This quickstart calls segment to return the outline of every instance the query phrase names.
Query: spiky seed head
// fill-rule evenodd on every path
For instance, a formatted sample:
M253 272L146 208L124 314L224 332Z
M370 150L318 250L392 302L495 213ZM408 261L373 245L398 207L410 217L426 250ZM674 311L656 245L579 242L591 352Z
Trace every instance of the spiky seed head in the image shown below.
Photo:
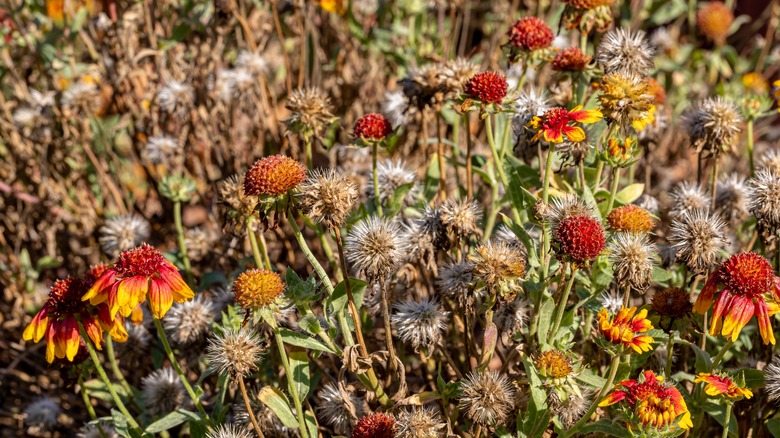
M206 434L206 438L250 438L254 436L246 428L230 423L226 423L216 427L211 431Z
M552 65L553 70L568 72L582 72L592 60L592 58L583 52L580 48L574 47L569 47L558 52L553 60Z
M467 58L460 57L447 61L444 66L443 73L445 78L444 82L448 92L452 94L460 92L468 81L477 71L477 66Z
M562 221L570 217L577 216L585 216L596 217L596 210L592 207L588 205L580 198L573 194L568 193L561 197L554 198L552 203L542 212L542 219L549 223L554 234Z
M306 215L315 221L321 223L329 228L342 226L356 202L359 195L358 186L347 175L330 168L325 170L314 171L300 186L300 206Z
M235 295L235 300L243 308L247 310L269 306L281 296L286 286L278 273L263 269L250 269L240 274L236 279L233 285L232 289Z
M412 184L412 189L408 191L403 200L405 204L410 203L414 197L416 192L416 188L414 184L417 180L417 176L414 171L409 170L401 160L386 160L379 163L377 167L377 175L380 201L385 205L401 186ZM367 186L367 194L369 198L374 199L375 192L372 178Z
M606 33L597 49L596 61L606 74L617 73L629 75L637 75L643 77L647 75L648 71L654 67L653 57L654 51L648 42L644 31L639 30L635 32L624 28L616 28Z
M500 104L507 95L508 88L508 84L505 76L497 72L488 71L476 74L468 80L464 87L464 93L469 96L482 102L490 104L495 103Z
M636 205L631 204L619 207L610 212L607 218L607 222L612 229L619 232L640 233L650 233L655 227L655 223L652 217L648 211Z
M433 408L424 406L420 407L416 406L409 409L402 410L397 414L395 438L443 438L446 434L446 430L447 425L441 419L438 413Z
M516 247L517 249L521 251L524 256L527 256L527 250L524 244L511 228L504 224L501 224L498 228L494 237L496 242L503 242L510 246Z
M757 166L758 170L765 170L770 172L776 174L780 175L780 150L774 149L770 149L760 156Z
M395 418L392 415L380 412L378 412L365 416L359 419L352 431L351 438L394 438L397 427Z
M246 173L244 179L244 193L251 196L278 196L284 194L298 186L306 177L306 172L304 167L297 161L285 156L279 155L265 157L256 161Z
M320 401L317 405L317 416L326 424L333 428L333 431L338 434L347 435L351 430L354 423L365 414L365 401L352 392L348 393L350 399L349 401L354 408L355 412L353 416L346 404L342 393L336 384L330 382L322 386L324 387L316 394Z
M355 137L361 139L375 141L382 140L391 135L393 130L392 126L386 117L380 114L371 113L365 115L359 119L355 124L353 132Z
M213 228L206 228L195 227L186 229L184 233L185 245L188 251L188 255L191 260L197 261L201 261L214 251L217 244L219 242L220 236Z
M530 310L529 301L518 298L516 298L510 302L504 303L499 303L494 316L494 321L500 332L506 341L512 340L518 332L524 328L528 324Z
M696 210L686 213L672 222L669 231L668 239L675 252L676 259L685 264L693 273L702 273L718 261L720 257L720 251L724 249L728 242L725 235L726 226L723 220L718 216L702 210Z
M184 406L188 398L186 391L181 380L172 367L167 366L153 372L142 379L142 394L147 412L153 416L164 415Z
M209 332L214 321L216 310L212 301L200 293L192 300L181 303L175 303L166 315L163 324L171 339L176 345L188 345L196 343L204 339Z
M682 318L690 314L693 310L693 305L686 290L678 287L669 287L656 292L651 301L651 306L654 311L660 315L676 319Z
M382 104L382 112L390 122L392 126L398 127L407 123L411 116L411 111L415 110L409 99L402 90L386 92Z
M439 302L435 300L424 299L420 301L411 300L396 304L391 319L400 339L404 342L411 344L417 353L423 347L429 356L432 353L447 326L448 312L442 310Z
M181 146L177 139L169 136L154 136L149 138L145 146L144 152L144 158L153 164L169 164L182 150Z
M748 196L748 189L745 178L736 173L722 176L717 184L715 201L716 205L716 210L720 215L728 220L730 224L740 224L749 215L747 202Z
M441 222L450 232L459 237L464 237L478 233L480 229L478 223L481 218L481 209L476 201L466 198L461 199L449 198L444 201L440 207L441 217Z
M582 141L573 141L566 139L562 142L555 145L555 151L559 152L564 160L571 160L575 163L581 162L594 147L586 136Z
M55 399L48 396L43 396L30 403L24 410L24 422L30 426L42 430L49 430L54 428L58 422L58 417L62 410L61 406Z
M670 194L672 205L669 211L669 216L673 219L678 218L697 210L707 210L711 204L711 200L710 196L701 185L694 183L686 182L682 182L673 189Z
M382 280L391 275L405 258L406 246L400 238L400 230L398 225L373 216L356 224L349 232L344 240L345 257L360 274L371 281Z
M775 355L770 364L765 367L765 376L764 380L765 384L765 388L768 400L776 405L780 400L780 355Z
M753 216L757 218L759 222L767 226L776 228L780 226L780 173L775 172L767 169L764 169L757 172L754 178L750 179L748 183L749 187L748 194L748 209Z
M554 34L552 30L544 21L537 17L529 17L518 19L510 28L508 32L509 42L513 47L524 50L531 51L547 48L553 43L554 38Z
M403 88L404 94L415 107L420 110L435 103L441 103L445 96L447 89L447 77L445 73L444 65L440 63L430 63L419 67L412 67L409 71L407 77L400 82Z
M553 415L557 415L564 427L569 428L573 426L587 411L591 404L592 393L589 391L582 392L581 396L573 393L567 393L566 396L562 401L557 391L551 391L548 397L548 404Z
M447 263L438 270L439 275L436 281L436 285L439 292L444 295L450 297L463 304L470 294L472 281L472 266L468 263Z
M458 408L468 419L482 426L491 426L502 423L507 419L514 406L515 389L507 377L496 370L470 372L461 382L461 395L458 402Z
M736 105L732 100L719 96L714 98L708 98L694 105L683 113L681 122L691 141L691 146L699 152L705 152L706 156L732 152L737 142L743 120Z
M192 107L194 100L194 91L191 85L179 81L171 80L162 87L158 93L157 100L161 110L168 114L173 114L182 117L186 115Z
M501 285L520 279L525 276L526 270L526 262L523 253L516 248L503 242L494 241L490 241L477 247L475 254L469 255L468 259L472 266L472 274L477 283L486 287L490 290L493 290Z
M720 1L708 2L696 13L696 25L700 33L718 45L723 45L729 33L732 24L734 20L734 15L730 8Z
M128 334L127 341L116 344L120 358L124 361L132 361L142 359L148 350L149 344L152 337L147 328L141 324L135 324L129 320L125 320L125 329ZM151 320L144 317L144 320Z
M246 70L256 77L265 75L269 73L270 69L269 63L263 55L247 50L242 50L238 55L236 59L236 67Z
M97 424L85 424L75 436L79 438L119 438L120 436L112 425L100 420Z
M336 119L332 113L333 109L330 99L317 88L311 88L307 89L298 89L293 91L286 102L285 107L291 111L291 116L285 122L291 131L305 136L318 133Z
M121 252L136 247L148 239L150 235L150 229L149 222L144 218L136 214L130 214L122 215L106 220L105 224L99 229L100 235L99 241L104 252L111 257L117 256Z
M603 292L599 299L599 302L603 308L607 309L610 314L616 314L620 311L623 306L623 297L619 293L613 292Z
M621 286L630 286L636 290L643 291L650 285L654 264L654 257L658 251L650 243L646 234L619 232L612 237L608 247L617 282Z
M222 333L214 335L210 340L206 352L206 356L212 368L216 369L220 373L228 373L233 379L239 376L245 376L257 369L257 365L263 352L260 342L255 333L245 328L239 329L226 329Z

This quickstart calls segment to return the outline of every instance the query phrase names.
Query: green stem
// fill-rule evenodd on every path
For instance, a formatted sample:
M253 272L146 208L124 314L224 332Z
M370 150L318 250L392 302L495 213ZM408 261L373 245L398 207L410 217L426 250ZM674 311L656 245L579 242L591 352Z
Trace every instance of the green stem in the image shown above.
M732 403L731 403L727 401L726 404L725 416L724 423L724 427L722 435L722 438L728 438L729 433L729 429L732 411Z
M383 215L382 202L380 196L380 191L378 175L377 166L378 144L377 142L374 142L372 146L372 171L374 190L374 196L376 207L377 215L381 218ZM348 277L347 273L343 274ZM440 161L443 157L439 157Z
M675 331L673 331L669 334L669 338L667 342L667 355L665 367L665 376L668 380L670 377L672 364L674 343Z
M250 219L247 223L247 231L255 263L258 268L262 268L263 267L268 270L271 270L271 263L265 246L255 233L253 224L254 220Z
M116 392L104 369L101 364L91 340L87 334L81 322L79 322L79 329L82 339L84 339L91 359L99 376L105 385L109 393L120 412L124 415L131 428L137 430L140 434L141 430L139 425L129 412L124 404Z
M594 180L592 190L595 193L598 189L600 187L601 179L605 163L603 159L597 158L598 161ZM605 139L608 141L614 134L618 128L618 126L616 123L612 123L606 137L602 136L599 140L597 151L599 154L602 150L602 147Z
M286 375L288 390L293 400L299 424L299 430L302 438L308 438L308 433L301 401L294 384L292 369L291 369L283 341L277 327L273 327L275 339Z
M157 332L167 356L172 366L178 375L184 386L188 394L193 401L200 414L208 421L209 417L204 408L199 398L193 389L184 373L183 372L171 348L163 327L159 319L153 318Z
M549 335L548 339L552 340L557 334L560 327L568 299L574 283L575 279L576 268L570 265L571 267L571 273L560 301L556 309L555 321ZM566 276L567 266L564 266L562 278Z
M754 158L753 152L754 148L753 123L752 119L747 120L747 149L749 157L750 171L751 176L754 176L755 173Z
M617 373L620 361L620 356L617 355L613 357L610 368L608 377L604 385L598 395L593 401L589 409L568 431L564 431L561 435L562 438L566 438L573 435L575 433L584 425L585 425L596 410L599 404L599 400L605 397L607 393L611 388Z
M83 381L81 374L79 374L77 381L85 406L89 415L92 420L96 420L97 416L93 406L92 406L88 391L86 387L84 386Z
M177 234L177 238L180 254L184 268L184 272L187 279L188 284L193 285L194 283L193 276L191 270L191 266L186 246L182 222L182 207L180 201L174 201L174 221Z
M609 214L612 210L617 191L619 185L620 167L616 166L612 170L612 179L610 193L608 200L606 212L604 213Z
M549 197L549 192L550 182L552 175L552 169L554 153L554 147L551 145L548 151L545 167L544 179L543 186L542 199L546 205L548 201Z
M715 358L712 363L712 371L714 371L720 363L724 356L727 351L734 345L735 341L731 340L728 340L721 349L718 354Z
M307 168L312 171L313 165L313 158L312 145L311 136L306 135L308 136L304 136L305 156Z
M486 126L487 137L493 158L495 166L502 184L503 184L505 191L509 192L509 186L508 181L503 169L503 163L496 148L492 126L492 121L493 115L489 115L485 120ZM511 204L514 220L518 223L520 223L521 219L519 212L514 204Z
M112 339L110 335L106 334L105 338L106 348L107 348L106 353L109 359L110 365L113 373L127 393L128 395L133 393L128 383L124 377L119 367L117 362Z

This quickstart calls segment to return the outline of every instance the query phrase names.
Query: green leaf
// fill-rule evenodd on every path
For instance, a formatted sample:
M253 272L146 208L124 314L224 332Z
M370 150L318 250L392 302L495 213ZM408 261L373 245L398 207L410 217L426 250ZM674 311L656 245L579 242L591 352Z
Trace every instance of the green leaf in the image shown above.
M327 305L332 307L331 313L337 313L346 307L348 302L345 285L342 280L335 288L333 292L326 302ZM369 283L356 278L350 278L349 280L356 307L359 309L362 304L364 292Z
M622 426L609 419L603 419L596 422L587 424L579 429L579 433L584 436L590 433L601 433L607 436L620 438L625 437L627 438L633 436Z
M542 437L546 431L550 420L550 413L546 406L547 394L537 373L536 369L527 356L523 355L522 360L525 371L529 381L531 398L526 411L522 418L518 417L518 422L521 423L521 435L529 438L534 437Z
M311 377L308 356L306 350L299 348L292 348L289 354L289 360L292 373L293 385L298 396L302 402L306 399L311 388Z
M112 421L114 428L118 435L127 438L131 438L130 432L128 428L127 421L126 417L122 413L115 409L111 409L111 413Z
M766 426L772 437L776 438L780 438L780 419L776 418L772 418L768 420L767 419Z
M694 351L696 359L695 360L695 368L697 372L709 372L712 368L712 361L709 355L698 347L698 346L690 342L682 340L677 340L676 343L683 344L688 346Z
M586 367L581 373L576 376L576 379L588 385L598 389L602 388L606 382L606 380L596 374L590 369Z
M278 329L282 339L285 343L290 345L308 349L332 353L336 353L317 340L301 333L295 332L286 328L281 327Z
M309 437L318 437L319 435L316 420L313 415L310 411L305 411L304 417Z
M287 397L279 390L270 386L266 386L259 391L257 398L270 409L275 413L284 426L292 429L296 429L300 426L290 407Z
M633 183L619 191L616 195L616 199L624 204L629 204L633 202L639 198L642 194L644 190L644 183Z
M416 182L409 182L411 183L404 184L397 187L388 201L385 213L386 217L395 217L403 206L403 202L408 193L413 189Z
M311 313L308 313L297 321L300 328L314 335L322 332L322 328L319 320L315 314Z
M673 274L669 271L661 268L657 266L653 266L652 277L653 282L664 282L668 281L673 278Z
M761 370L749 368L747 368L739 371L737 374L741 374L741 378L744 380L744 384L747 388L756 389L764 386L765 380L765 372Z
M98 379L94 379L84 382L84 386L88 391L92 397L106 401L113 402L113 398L104 382ZM121 385L112 385L113 389L122 399L127 400L128 394Z
M545 297L540 310L537 335L541 347L548 343L547 337L549 332L553 316L555 309L555 305L553 299L548 297Z
M147 433L154 434L173 428L187 421L193 421L200 422L201 418L196 413L182 409L177 409L149 425L145 430Z

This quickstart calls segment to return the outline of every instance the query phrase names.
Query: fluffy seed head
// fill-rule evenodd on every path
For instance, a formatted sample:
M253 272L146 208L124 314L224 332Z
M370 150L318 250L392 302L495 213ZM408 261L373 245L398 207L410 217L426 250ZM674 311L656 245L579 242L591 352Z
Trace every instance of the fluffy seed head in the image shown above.
M352 431L351 438L394 438L395 432L397 427L395 418L391 415L379 412L360 418Z
M499 286L503 283L511 282L520 279L525 276L526 270L526 262L523 253L515 247L504 242L490 241L476 248L476 253L469 256L469 261L472 266L471 272L474 278L479 284L491 289Z
M376 141L384 139L392 134L392 127L389 121L382 114L370 113L360 118L356 123L354 127L354 136L357 138Z
M357 418L353 418L337 385L333 383L326 383L317 394L320 401L317 406L317 416L325 423L331 426L335 433L344 435L348 434ZM355 410L355 414L358 418L364 416L364 409L365 401L361 399L353 393L349 393L349 401Z
M560 222L555 232L555 236L560 247L561 253L569 257L578 262L586 262L594 259L604 250L606 243L603 227L597 220L590 216L571 216Z
M446 425L440 418L439 415L433 408L423 406L421 407L412 407L411 409L403 410L397 414L396 429L395 438L440 438L446 435L445 431Z
M675 251L676 259L684 263L693 273L701 273L718 261L720 252L728 242L724 234L725 224L720 217L703 210L695 210L691 213L686 213L673 221L670 227L668 239Z
M573 426L587 411L590 406L591 402L592 393L588 391L583 392L581 396L573 393L568 393L566 399L562 400L560 399L557 391L551 391L548 400L549 407L552 413L558 416L564 427L569 428Z
M445 84L448 92L453 93L460 92L468 81L477 71L477 66L467 58L458 57L458 58L445 62L443 73L445 78Z
M257 76L265 75L271 70L268 61L260 54L246 50L242 50L237 57L236 62L236 67L249 71L252 75Z
M63 106L71 111L81 110L88 114L97 110L100 105L100 94L97 85L94 81L88 81L82 79L72 84L63 92L61 101Z
M139 215L133 214L122 215L106 220L105 224L100 228L100 236L99 241L104 252L111 257L117 256L121 252L136 247L149 238L150 232L150 227L148 221Z
M153 164L162 164L169 163L181 150L181 146L175 138L167 136L155 136L149 138L145 146L144 153L145 158Z
M411 344L416 351L423 347L428 354L432 353L447 325L448 312L441 310L439 303L434 300L424 299L418 302L411 300L395 305L393 314L391 319L400 339L404 342Z
M569 47L558 52L553 60L552 65L553 70L571 72L582 72L592 60L592 57L588 56L587 54L583 53L581 49L576 47Z
M612 229L619 232L640 233L649 233L654 229L655 225L653 218L648 211L636 205L631 204L619 207L613 210L607 217L607 222Z
M294 132L306 135L318 132L331 123L336 119L332 113L333 107L329 98L316 88L298 89L293 91L286 102L285 107L291 111L291 116L285 122L290 130Z
M759 159L758 168L760 170L765 170L770 172L776 174L780 175L780 150L774 149L770 149L763 154Z
M780 227L780 174L766 169L757 172L755 177L749 180L748 203L748 208L751 214L757 218L761 223L771 227Z
M359 195L359 188L349 177L331 168L314 171L300 186L300 205L305 214L315 221L323 224L327 227L339 227L343 225Z
M514 406L515 390L507 377L495 370L472 372L461 381L461 390L462 394L459 398L458 408L467 418L476 423L485 426L490 426L501 423L507 419Z
M525 327L529 319L530 308L529 301L517 298L512 301L507 303L500 303L494 315L494 321L501 334L506 337L508 343L519 331Z
M710 155L716 155L722 152L731 152L738 140L738 135L741 131L742 118L736 105L732 100L719 96L714 98L708 98L694 105L682 114L681 121L690 139L692 147L699 151L704 151Z
M654 215L657 215L659 211L659 204L658 199L654 197L646 194L644 194L636 201L636 205Z
M732 224L740 224L748 215L748 207L747 203L748 195L748 188L745 182L745 178L736 173L732 173L721 178L718 182L716 190L716 210L720 215L728 220Z
M385 99L382 104L382 112L389 120L392 126L399 126L405 124L409 119L411 109L412 111L411 103L402 90L396 90L398 91L386 92L384 96Z
M549 47L553 43L554 35L552 29L542 20L536 17L525 17L516 21L510 28L508 32L509 42L513 47L529 51L537 50Z
M372 216L355 225L346 236L344 243L346 258L359 273L371 281L380 280L385 278L395 271L397 267L405 257L406 246L400 238L400 230L396 224Z
M278 155L263 158L255 162L252 166L246 173L244 180L244 191L246 195L255 196L278 196L286 193L300 184L306 177L306 172L304 167L297 161L285 156Z
M619 73L626 75L637 75L641 77L646 76L648 71L654 67L653 57L654 53L652 48L646 39L644 30L633 32L628 29L618 28L612 30L605 34L597 50L596 61L606 74Z
M211 431L206 434L206 438L251 438L253 435L246 429L240 426L234 424L226 423L218 426Z
M417 177L414 171L407 169L402 161L385 160L377 165L377 173L379 189L379 195L380 201L384 204L391 198L398 188L404 185L415 183ZM367 186L367 193L369 197L373 199L375 195L372 179ZM404 202L410 202L414 195L415 189L414 185L404 198Z
M691 213L697 210L707 210L711 203L710 195L705 192L701 185L695 183L683 182L671 190L670 197L673 204L669 211L669 216L673 219L675 219Z
M184 406L185 402L188 398L183 384L173 368L167 366L153 372L142 379L142 395L148 412L153 416L164 415Z
M173 342L179 345L187 345L195 343L205 338L211 329L211 325L214 321L216 311L213 302L203 295L198 295L192 300L174 304L167 314L163 322L165 328Z
M75 436L79 438L119 438L120 436L112 425L101 421L96 424L85 424Z
M442 224L451 232L459 237L464 237L469 235L479 233L479 228L478 223L481 218L481 211L477 202L467 198L459 200L453 198L449 198L442 203L440 208Z
M693 305L686 290L678 287L672 287L660 290L654 295L651 301L651 305L653 310L660 315L677 319L682 318L692 313Z
M609 292L603 292L599 300L600 305L605 309L611 314L615 314L619 312L623 306L623 297L619 293Z
M233 285L233 290L236 302L243 308L248 310L262 307L266 307L270 305L278 298L282 295L285 285L278 273L263 269L250 269L240 274L236 279Z
M657 252L651 244L645 234L630 233L620 232L613 236L608 248L610 253L610 257L618 284L622 286L628 285L637 290L644 291L651 282L654 263L654 256Z
M166 83L160 90L157 96L157 100L161 110L169 114L175 114L183 117L190 109L194 101L194 91L191 85L173 80Z
M439 275L436 281L436 285L439 292L444 295L451 297L460 303L464 303L468 297L471 289L472 277L472 268L470 264L466 263L449 263L439 269Z
M556 233L558 227L562 221L570 217L577 216L589 216L595 218L596 213L594 209L577 196L573 194L568 193L562 197L554 198L552 204L544 211L542 219L546 221L550 224L553 233Z
M464 86L464 93L469 96L485 103L501 103L506 96L508 88L508 84L504 75L496 72L489 71L474 75Z
M191 260L201 261L214 251L216 245L220 239L220 235L212 228L205 228L195 227L185 230L184 234L185 244L188 251L188 254Z
M718 45L723 45L729 32L731 25L734 20L734 16L731 10L722 2L716 1L708 3L697 12L696 19L696 24L699 32Z
M570 360L565 354L558 350L553 349L540 353L535 361L535 365L541 375L547 377L554 379L564 379L570 375L571 375L574 370Z
M257 369L257 364L263 351L256 334L245 328L239 329L226 329L222 334L217 334L210 339L206 352L206 356L212 368L216 369L220 374L227 373L234 379L238 376L245 376Z
M780 355L776 355L765 369L765 388L768 400L776 404L780 401Z
M59 415L62 410L58 402L54 399L48 396L44 396L34 401L27 406L24 411L25 416L24 421L27 425L45 430L52 429L57 425Z

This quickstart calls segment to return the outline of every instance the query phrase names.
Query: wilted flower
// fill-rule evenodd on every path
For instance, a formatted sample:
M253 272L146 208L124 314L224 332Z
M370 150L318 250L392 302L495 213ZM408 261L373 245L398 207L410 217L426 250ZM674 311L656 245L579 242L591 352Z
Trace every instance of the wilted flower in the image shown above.
M236 279L233 285L232 289L235 295L236 302L244 309L249 310L268 306L281 296L286 286L278 273L264 269L250 269L240 274Z
M440 438L446 436L446 423L442 422L437 412L432 408L424 407L413 407L409 409L405 409L397 413L395 438Z
M648 287L651 281L654 264L654 257L657 252L655 248L649 241L646 234L620 232L613 236L608 246L610 257L618 284L622 286L630 286L636 290L643 291Z
M405 258L405 244L400 238L400 230L397 225L373 216L358 223L350 230L345 239L344 244L346 258L359 273L371 281L381 280L390 275Z
M151 164L167 164L180 152L181 147L177 140L174 138L166 136L155 136L149 138L144 149L144 156Z
M740 224L748 215L747 199L749 195L747 186L743 177L736 173L732 173L721 178L718 182L716 190L715 202L717 211L721 216L727 218L732 225Z
M333 108L329 98L316 88L294 90L289 97L285 105L290 110L292 114L285 122L288 126L289 130L305 137L317 134L337 119L332 113Z
M247 196L244 191L244 176L234 175L221 181L218 186L220 201L230 207L229 217L237 224L241 224L243 230L243 225L248 217L252 215L257 205L257 198L253 196Z
M203 295L198 295L193 300L178 304L173 305L163 323L164 327L170 334L171 339L178 345L185 345L192 344L203 339L209 332L214 321L216 310L212 301Z
M161 110L169 114L175 114L181 117L185 116L192 106L194 101L194 91L191 85L179 81L171 80L164 85L160 90L157 96L157 100Z
M693 425L687 406L680 392L673 386L664 385L662 376L656 376L652 370L646 370L638 380L626 380L617 384L618 388L611 392L598 406L609 406L624 400L632 410L636 420L643 426L659 429L668 427L674 423L682 429L690 429Z
M636 205L630 204L628 205L619 207L614 209L607 217L607 222L612 229L619 232L640 233L650 233L655 227L654 220L648 211Z
M742 118L734 102L728 99L719 96L715 98L708 98L694 105L682 114L681 121L691 141L691 145L699 152L705 152L709 155L715 156L723 152L732 151L737 142L738 135L741 131Z
M776 228L780 226L780 174L769 170L764 169L757 172L755 177L749 180L748 183L750 188L748 192L748 208L752 215L756 217L759 222L767 226Z
M642 76L617 73L613 73L603 76L599 85L600 94L598 99L605 118L618 124L625 128L632 125L637 131L641 131L652 119L655 110L654 101L654 95L650 87L650 83Z
M672 205L668 213L672 219L676 219L692 213L697 210L707 210L711 203L710 195L705 192L701 185L695 183L683 182L674 187L670 194Z
M477 66L467 58L459 57L445 62L443 73L445 78L445 83L447 88L450 93L457 93L461 91L471 77L473 77L477 71Z
M674 250L676 259L684 263L688 269L695 273L703 272L718 260L720 251L728 244L724 233L725 223L719 217L702 210L694 210L693 212L684 214L679 218L674 220L670 226L668 239Z
M105 224L100 228L100 236L99 241L105 253L112 257L116 256L121 252L137 246L149 238L150 234L150 229L149 222L144 218L136 214L130 214L122 215L106 220Z
M508 32L509 43L513 48L529 51L533 51L546 48L552 44L554 37L553 30L540 18L528 16L517 20L510 28Z
M605 34L597 49L596 61L606 74L617 73L628 75L646 76L649 70L654 67L653 57L654 52L647 40L645 32L640 30L635 32L622 28L616 28Z
M570 429L587 411L591 404L592 392L584 392L580 395L572 393L565 394L565 397L562 401L557 391L551 391L548 397L548 405L553 415L557 415L563 426Z
M444 65L436 63L431 63L418 67L414 67L410 69L407 77L400 81L403 88L403 93L416 108L420 110L435 103L440 103L443 101L447 87L447 77L445 71Z
M442 224L457 237L461 238L469 235L476 234L480 231L478 223L481 218L481 210L476 201L466 198L459 200L453 198L449 198L443 202L440 208L441 216L440 216Z
M66 89L63 93L61 102L64 107L72 111L82 111L87 114L93 113L99 109L100 103L100 93L96 83L91 80L82 79L75 82Z
M705 383L705 394L713 397L722 395L726 398L731 399L752 398L753 394L749 389L736 384L730 376L710 373L698 373L693 383Z
M521 330L525 327L529 319L530 304L528 300L524 300L516 297L512 302L499 303L494 315L493 320L507 344Z
M225 329L222 333L218 333L210 339L206 352L206 356L212 368L217 370L221 374L227 372L232 379L245 376L257 369L257 364L263 351L256 334L246 328L238 329Z
M422 212L422 217L412 220L410 224L404 226L404 232L401 240L407 244L407 260L419 263L435 272L437 264L436 257L438 250L449 250L450 242L446 228L442 220L442 215L440 210L426 206Z
M391 415L379 412L377 412L370 415L360 418L354 427L350 438L394 438L397 427L395 418Z
M364 415L364 409L365 401L361 399L354 393L348 391L349 401L355 411L354 414L357 418L355 418L348 408L344 399L344 395L335 383L327 383L318 391L317 396L320 400L317 406L317 415L324 423L330 425L336 434L348 434L356 420Z
M572 72L579 72L584 71L593 58L582 52L581 48L574 47L569 47L558 52L552 62L552 68L557 71Z
M342 226L356 202L359 195L358 186L347 176L329 167L329 169L314 171L300 186L300 205L305 214L316 222L322 223L327 227L338 227Z
M191 260L200 261L205 258L215 250L215 245L218 243L220 236L213 228L205 228L196 227L192 228L189 228L184 231L184 240L188 255Z
M713 1L705 4L696 14L696 24L700 32L718 45L723 45L725 41L734 20L734 16L730 8L720 1Z
M401 186L412 184L416 182L417 177L414 171L407 169L402 161L385 160L379 163L377 167L377 172L380 200L384 206L392 197ZM372 200L375 195L373 180L368 183L366 192ZM415 192L415 187L413 186L403 198L406 203L410 202Z
M506 420L514 406L515 391L508 377L494 370L472 372L460 382L462 395L459 397L458 408L468 419L480 425L489 426L499 424Z
M154 416L167 414L183 406L188 399L186 391L181 380L173 369L167 366L153 372L142 379L142 394L146 408L150 414Z
M355 124L353 132L355 137L364 141L380 141L391 135L393 131L392 125L390 123L383 115L374 113L363 115Z
M753 316L757 317L760 334L765 344L776 344L772 328L771 316L780 311L780 277L775 275L771 264L763 257L754 253L740 253L732 256L725 262L708 279L695 304L695 309L698 313L705 314L712 304L712 322L710 326L710 336L719 333L735 342L740 332ZM724 288L718 291L718 284L724 284ZM716 292L719 292L718 298L714 297Z
M576 142L584 140L586 136L584 130L579 126L573 126L572 123L594 124L602 119L602 113L597 110L583 110L582 104L570 110L560 107L554 108L547 111L541 116L534 116L528 124L529 127L538 131L532 140L537 140L541 138L550 143L560 143L566 139Z
M447 325L448 312L441 310L440 305L436 300L423 299L419 302L412 300L396 304L391 319L400 339L404 342L411 344L415 351L424 348L428 356L432 354Z
M517 281L521 281L526 272L526 263L524 254L515 247L509 245L504 242L490 241L476 248L476 253L467 257L472 266L471 273L476 284L476 289L487 288L490 292L503 291L511 291L515 289Z
M244 180L244 191L246 195L255 196L279 196L287 193L298 186L306 177L306 172L304 167L297 161L285 156L279 155L275 155L262 158L254 163L246 173Z
M31 426L46 430L54 428L57 424L59 415L62 411L60 404L54 399L48 396L44 396L30 403L24 410L24 421Z
M628 308L624 307L612 318L605 308L598 313L599 330L609 342L624 348L629 348L638 354L651 350L654 340L651 336L643 334L654 328L651 323L647 318L647 312L646 308L636 313L637 307Z
M603 227L599 221L590 216L571 216L564 219L560 222L555 230L555 241L561 254L569 257L574 261L578 263L586 263L596 258L604 249L606 245L606 241Z

